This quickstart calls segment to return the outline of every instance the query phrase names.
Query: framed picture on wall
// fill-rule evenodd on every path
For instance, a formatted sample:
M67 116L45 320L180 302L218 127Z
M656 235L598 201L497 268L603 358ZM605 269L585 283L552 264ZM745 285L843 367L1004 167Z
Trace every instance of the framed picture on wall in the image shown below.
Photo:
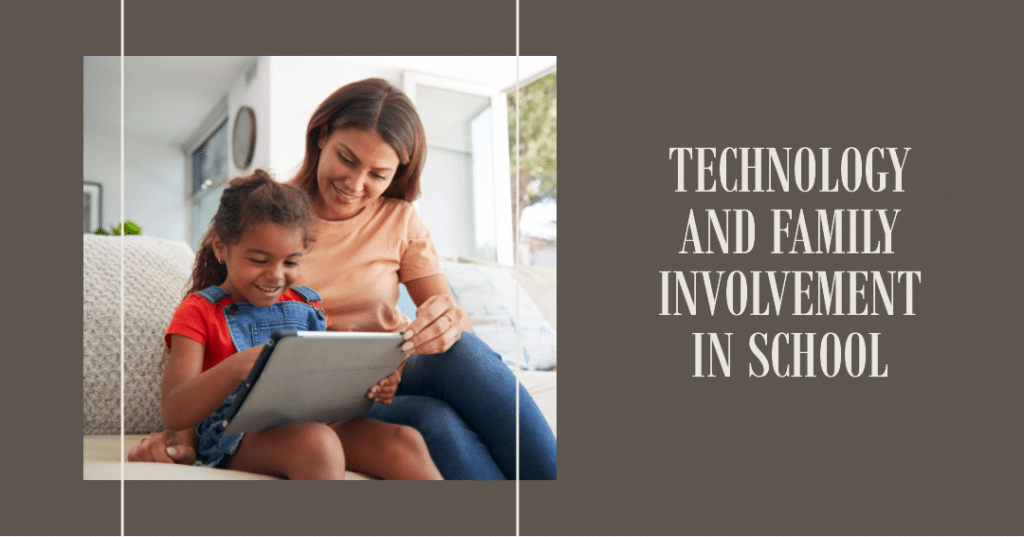
M84 182L83 195L84 193L84 233L92 233L102 226L102 184L93 182Z

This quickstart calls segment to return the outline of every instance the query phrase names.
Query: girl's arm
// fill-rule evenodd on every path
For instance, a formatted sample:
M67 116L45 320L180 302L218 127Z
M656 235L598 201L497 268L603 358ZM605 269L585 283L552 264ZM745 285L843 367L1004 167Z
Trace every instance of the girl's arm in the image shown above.
M411 342L413 346L403 347L406 352L420 354L433 354L446 351L457 341L463 331L472 332L472 324L468 315L457 303L443 274L437 274L405 282L410 297L417 306L416 318L406 329L407 345Z
M263 347L258 346L236 353L203 373L202 366L205 347L201 343L180 334L172 334L170 358L165 369L162 386L162 401L161 408L163 421L168 428L174 430L193 428L215 411L227 397L247 376Z

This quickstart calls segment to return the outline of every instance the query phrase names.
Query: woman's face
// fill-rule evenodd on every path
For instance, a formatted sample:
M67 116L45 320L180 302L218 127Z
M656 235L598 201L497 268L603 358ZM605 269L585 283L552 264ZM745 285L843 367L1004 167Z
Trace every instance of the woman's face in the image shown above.
M380 197L391 184L400 162L395 150L375 132L351 127L336 129L327 137L322 137L319 144L320 152L317 179L319 195L314 204L320 218L328 220L344 220L356 216L368 205Z

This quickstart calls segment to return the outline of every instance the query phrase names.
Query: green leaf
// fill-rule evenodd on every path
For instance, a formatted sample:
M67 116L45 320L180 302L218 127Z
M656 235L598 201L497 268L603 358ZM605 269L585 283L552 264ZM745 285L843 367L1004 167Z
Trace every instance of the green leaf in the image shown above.
M116 236L125 235L141 235L141 227L133 221L125 221L123 224L113 229L112 234ZM107 232L100 233L98 232L103 230L98 230L96 234L102 234L107 235Z

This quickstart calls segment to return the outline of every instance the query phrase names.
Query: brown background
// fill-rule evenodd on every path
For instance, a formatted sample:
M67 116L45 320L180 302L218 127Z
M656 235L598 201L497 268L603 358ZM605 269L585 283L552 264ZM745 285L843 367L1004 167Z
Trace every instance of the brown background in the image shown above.
M560 243L559 480L551 483L521 483L521 534L1021 534L1021 477L1020 230L1021 64L1018 4L992 1L937 6L933 3L703 2L664 7L660 1L627 2L613 9L520 0L520 53L559 56ZM81 56L120 54L119 4L45 2L9 8L3 33L7 252L5 274L11 289L4 381L5 534L120 534L120 483L81 481L78 293L77 184L81 162ZM125 15L125 54L496 54L515 55L515 3L443 1L424 5L412 2L294 2L274 9L252 4L218 8L197 1L150 5L128 0ZM449 483L291 484L131 482L124 484L127 534L515 534L514 483ZM921 270L916 316L781 318L660 316L660 270L734 270ZM682 195L674 192L675 174L668 147L910 147L903 194ZM679 256L686 210L696 208L900 208L893 256L769 256L762 235L755 255ZM745 339L752 332L880 332L889 379L747 379ZM735 332L733 378L692 379L692 332ZM220 505L216 517L197 506L214 498Z

